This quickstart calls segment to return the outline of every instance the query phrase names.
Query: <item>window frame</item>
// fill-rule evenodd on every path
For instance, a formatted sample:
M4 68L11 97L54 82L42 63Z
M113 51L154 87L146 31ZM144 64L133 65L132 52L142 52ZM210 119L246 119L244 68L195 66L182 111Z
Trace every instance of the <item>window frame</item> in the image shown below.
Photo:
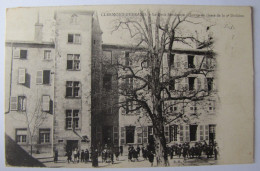
M66 86L65 84L66 88L66 92L65 97L68 98L80 98L81 96L81 85L80 81L66 81ZM71 96L68 96L68 88L71 88ZM75 96L75 94L76 90L74 89L78 89L78 96ZM78 86L75 85L75 83L78 83ZM71 83L71 86L68 84Z
M27 104L27 100L25 95L21 95L17 96L17 111L21 112L25 112L27 107L26 108ZM23 103L21 105L21 99Z
M67 42L69 44L81 44L82 38L81 39L81 34L79 33L68 33ZM69 36L72 36L72 40L71 42ZM78 39L76 38L78 35ZM77 40L79 41L76 41Z
M15 131L15 139L16 143L21 144L27 144L27 137L28 131L27 133L27 128L16 128ZM20 135L16 134L20 131L26 131L26 134L24 135ZM25 141L23 141L23 140L25 136Z
M48 128L39 128L39 144L50 144L51 142L51 130ZM46 135L48 135L48 141L46 141L47 137L46 139ZM42 139L42 134L43 136L43 142L41 141Z
M48 49L49 50L45 49L47 50L44 50L43 60L46 61L52 60L51 50ZM47 53L48 55L46 55ZM45 57L47 56L47 58Z
M68 130L72 130L77 129L77 130L81 129L80 121L81 119L80 113L81 114L79 109L66 109L65 112L65 129ZM74 129L74 126L76 122L77 123L77 127L76 125ZM70 113L70 115L68 115L66 114ZM77 115L73 115L75 114L77 113ZM69 123L71 124L68 124ZM68 126L69 125L71 126Z
M69 71L80 71L81 70L81 66L80 63L81 65L80 60L81 62L80 56L82 55L79 54L67 54L67 64L66 69ZM68 68L68 62L71 61L72 61L72 68L70 68L72 69ZM75 66L75 63L78 62L79 65L78 70ZM71 55L72 55L72 59L68 59L68 56ZM75 58L78 57L78 59Z

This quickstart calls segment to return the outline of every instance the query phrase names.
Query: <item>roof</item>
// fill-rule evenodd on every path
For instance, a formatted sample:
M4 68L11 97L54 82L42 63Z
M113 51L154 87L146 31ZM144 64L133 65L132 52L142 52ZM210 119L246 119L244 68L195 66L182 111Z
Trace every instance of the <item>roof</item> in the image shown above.
M210 50L200 49L187 49L175 48L174 50L173 48L173 53L178 54L183 54L200 55L215 55L214 51ZM138 51L144 51L148 48L142 47L137 47L128 45L124 45L108 44L102 44L102 49L105 50L126 50L135 51L133 50Z
M54 48L55 46L54 42L44 42L28 41L12 40L8 40L5 42L6 46L12 46L10 45L17 46L30 46L45 47Z

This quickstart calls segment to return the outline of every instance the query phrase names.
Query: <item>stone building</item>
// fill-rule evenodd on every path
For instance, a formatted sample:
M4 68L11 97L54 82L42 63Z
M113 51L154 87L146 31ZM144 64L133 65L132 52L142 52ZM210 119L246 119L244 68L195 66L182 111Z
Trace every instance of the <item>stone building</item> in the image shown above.
M45 153L43 152L51 153L53 145L53 135L54 91L55 53L55 46L53 42L42 42L42 31L43 25L38 21L35 25L35 39L32 41L7 41L6 44L6 86L5 91L7 99L6 98L5 123L5 132L10 138L26 150L39 153Z
M30 151L32 143L32 151L39 153L51 153L55 149L59 150L59 155L64 156L65 152L76 148L80 150L93 147L101 149L106 146L115 147L122 146L126 148L130 145L146 145L152 141L153 131L151 122L142 109L132 111L136 105L123 96L120 90L123 86L130 89L141 84L132 79L117 79L125 73L124 69L118 69L118 63L131 67L136 71L142 67L143 71L139 74L146 75L149 71L149 62L140 62L146 55L145 49L119 45L102 44L102 33L96 13L92 11L76 10L59 10L54 13L55 33L54 42L43 42L42 24L37 21L35 25L35 41L6 41L6 62L10 65L6 69L6 76L11 75L5 79L9 83L6 89L7 105L5 118L7 135L27 151ZM173 118L180 114L188 119L177 119L165 125L165 134L168 144L176 143L204 141L210 142L215 141L216 95L212 95L199 102L175 101L164 105L165 113ZM175 49L171 56L164 55L162 71L167 77L162 79L167 79L191 68L199 67L202 62L202 67L216 67L211 55L207 50L197 49L193 50L183 49ZM169 85L169 91L173 94L179 90L192 91L204 89L212 92L216 91L214 72L206 75L191 75L181 80L176 80ZM148 85L143 91L149 93ZM206 56L205 61L201 60Z

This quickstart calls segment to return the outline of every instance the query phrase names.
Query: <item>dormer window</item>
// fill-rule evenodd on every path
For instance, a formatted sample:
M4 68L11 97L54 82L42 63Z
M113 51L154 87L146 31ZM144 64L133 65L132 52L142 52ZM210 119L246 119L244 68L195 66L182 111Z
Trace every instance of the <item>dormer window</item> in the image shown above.
M77 24L78 16L75 14L74 13L71 17L71 23L73 24Z

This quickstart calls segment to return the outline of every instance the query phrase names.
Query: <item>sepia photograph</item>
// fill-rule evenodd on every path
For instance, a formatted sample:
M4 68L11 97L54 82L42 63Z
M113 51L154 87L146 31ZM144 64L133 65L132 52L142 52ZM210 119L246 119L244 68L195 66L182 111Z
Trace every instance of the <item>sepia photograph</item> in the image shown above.
M98 6L71 6L6 8L5 57L4 121L5 125L5 167L87 168L127 168L195 166L254 163L254 107L252 13L252 7L153 5L102 5Z

